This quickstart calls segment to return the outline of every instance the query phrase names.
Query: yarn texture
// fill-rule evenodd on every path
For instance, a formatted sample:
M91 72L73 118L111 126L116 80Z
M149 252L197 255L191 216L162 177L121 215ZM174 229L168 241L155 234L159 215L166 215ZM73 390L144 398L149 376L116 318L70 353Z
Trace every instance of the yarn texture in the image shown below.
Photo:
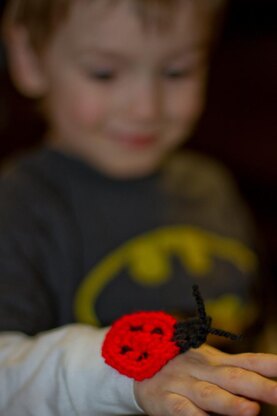
M196 300L198 312L198 316L178 323L173 316L162 311L152 312L139 312L123 316L116 321L108 332L104 341L102 348L102 355L106 363L124 375L139 381L150 378L155 374L170 360L180 353L184 353L191 348L198 348L205 342L209 333L229 338L236 341L242 337L226 331L211 327L212 318L206 315L203 299L200 294L198 286L193 285L193 294Z

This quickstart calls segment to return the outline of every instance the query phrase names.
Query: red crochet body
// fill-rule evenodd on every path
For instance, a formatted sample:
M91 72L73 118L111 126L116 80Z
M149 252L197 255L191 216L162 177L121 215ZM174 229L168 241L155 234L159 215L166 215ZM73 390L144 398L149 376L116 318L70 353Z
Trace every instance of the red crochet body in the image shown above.
M180 349L173 340L175 326L176 322L175 318L170 315L163 312L140 312L132 314L125 315L114 323L107 334L102 347L102 354L106 363L116 369L122 374L140 381L146 378L150 378L157 372L170 360L180 353Z

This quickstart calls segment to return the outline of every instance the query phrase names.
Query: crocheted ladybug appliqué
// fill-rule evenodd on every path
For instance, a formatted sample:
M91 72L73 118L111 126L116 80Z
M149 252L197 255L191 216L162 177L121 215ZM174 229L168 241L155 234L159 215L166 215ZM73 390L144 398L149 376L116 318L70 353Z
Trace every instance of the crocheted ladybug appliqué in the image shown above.
M105 339L102 348L102 354L107 364L117 369L120 373L133 378L138 381L151 377L157 372L170 360L180 353L180 349L173 340L173 338L176 321L174 317L161 311L156 312L141 312L125 315L113 324Z
M107 364L116 369L121 373L138 381L151 377L156 373L170 360L180 353L184 353L191 348L198 348L206 341L208 334L212 334L225 337L234 340L238 340L242 337L221 329L216 329L211 326L212 318L206 315L205 306L197 285L193 285L193 293L197 306L198 316L187 319L177 323L174 317L161 311L155 312L142 312L126 315L115 322L107 334L102 347L102 354Z

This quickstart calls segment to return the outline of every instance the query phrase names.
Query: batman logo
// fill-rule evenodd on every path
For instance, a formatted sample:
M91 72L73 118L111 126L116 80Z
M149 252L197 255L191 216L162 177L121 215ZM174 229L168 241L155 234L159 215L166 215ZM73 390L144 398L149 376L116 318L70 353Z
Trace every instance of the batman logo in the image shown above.
M227 238L192 227L186 226L173 226L153 230L130 240L102 259L88 274L82 282L76 294L74 308L77 321L98 326L100 322L95 311L95 303L107 285L114 279L123 268L127 268L131 279L141 286L159 286L171 279L171 262L172 256L177 257L184 268L194 275L206 277L204 276L213 270L214 260L218 258L230 263L243 272L248 273L256 269L257 262L255 254L241 243L233 239Z

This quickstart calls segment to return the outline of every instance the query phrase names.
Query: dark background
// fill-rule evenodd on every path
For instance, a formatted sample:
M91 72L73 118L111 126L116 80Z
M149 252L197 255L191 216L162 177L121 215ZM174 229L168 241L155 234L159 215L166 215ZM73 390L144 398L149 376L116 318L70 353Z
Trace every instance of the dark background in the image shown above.
M265 313L272 317L277 315L276 303L277 283L277 114L277 0L231 0L223 35L213 59L208 97L207 109L194 137L188 146L213 156L224 162L233 173L244 197L249 204L257 223L259 236L264 248L266 269L262 277L266 292L266 302L268 306ZM37 142L43 127L34 115L32 103L22 97L13 90L6 72L3 48L0 55L0 162L14 154L34 146ZM4 1L0 0L0 8Z
M265 313L276 322L277 312L276 296L277 292L277 0L232 0L230 5L223 37L214 57L211 76L207 110L200 125L199 129L190 146L215 157L224 162L234 174L243 195L252 210L257 223L259 236L264 247L265 270L262 277L265 289L266 307Z
M248 203L256 221L258 234L263 249L264 261L264 269L261 278L264 289L264 317L267 322L271 321L268 340L269 350L277 353L277 302L276 298L277 292L277 0L231 0L222 37L213 59L208 94L208 105L199 127L188 146L214 157L226 164L234 175L244 198ZM34 115L32 103L14 91L7 75L3 50L0 42L0 165L8 158L37 144L43 130L43 126ZM261 413L265 416L276 416L276 408L266 406ZM0 9L3 5L4 0L0 0ZM260 347L264 351L264 344Z

